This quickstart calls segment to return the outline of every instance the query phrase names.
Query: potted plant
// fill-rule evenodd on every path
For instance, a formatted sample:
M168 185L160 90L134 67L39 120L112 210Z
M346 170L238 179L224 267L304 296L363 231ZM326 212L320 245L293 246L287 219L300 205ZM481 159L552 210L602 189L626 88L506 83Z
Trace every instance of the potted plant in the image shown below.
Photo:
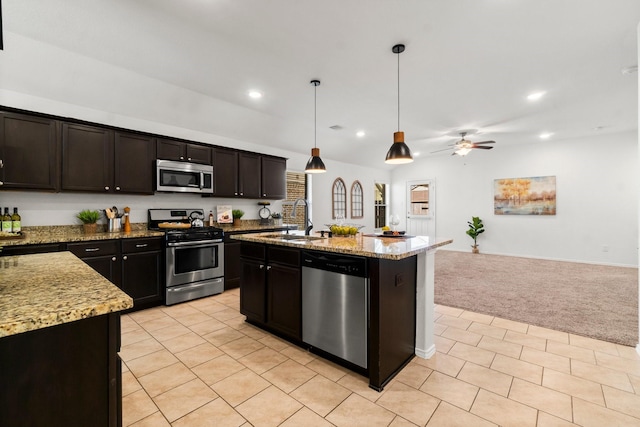
M472 217L472 221L467 221L469 228L466 232L467 236L468 235L473 239L474 243L471 247L472 247L472 253L479 253L477 241L477 237L485 231L482 221L479 217Z
M233 224L235 226L239 226L241 222L240 220L244 214L244 211L238 209L234 209L232 210Z
M275 212L271 214L271 218L273 219L273 223L276 225L282 225L282 214L278 212Z
M83 224L83 229L86 234L91 234L96 233L97 225L96 224L100 217L99 211L95 210L81 210L76 216Z

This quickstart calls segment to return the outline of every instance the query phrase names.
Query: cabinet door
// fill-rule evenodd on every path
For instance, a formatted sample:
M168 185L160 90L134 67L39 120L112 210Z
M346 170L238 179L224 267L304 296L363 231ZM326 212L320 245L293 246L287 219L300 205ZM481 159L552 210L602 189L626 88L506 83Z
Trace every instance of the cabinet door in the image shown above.
M183 142L159 138L157 142L157 147L156 154L158 159L181 161L185 161L185 148Z
M0 188L49 190L50 191L59 191L59 165L60 155L59 146L58 121L14 113L1 113L0 118L0 159L3 163L0 167L0 181L3 183Z
M195 144L186 143L186 153L187 161L191 162L204 164L211 165L211 147L204 146Z
M286 159L267 156L262 156L261 161L261 197L273 199L286 199Z
M155 142L154 137L116 132L114 142L114 160L115 166L114 173L115 191L125 193L153 194L154 188L153 176L154 178Z
M238 187L240 196L246 198L260 198L260 188L261 166L260 155L251 153L246 153L240 152L239 155L238 172Z
M122 267L122 290L134 299L134 307L138 308L139 305L157 302L162 300L163 295L162 290L162 255L160 251L123 254Z
M249 319L263 323L265 322L266 299L265 280L265 265L264 261L245 258L241 258L241 265L240 294L240 312Z
M112 192L113 182L114 156L113 145L113 132L102 128L66 123L62 123L62 130L62 190L100 192Z
M82 260L91 267L110 281L120 287L121 279L120 275L121 271L121 261L120 257L119 244L118 240L103 240L101 241L96 241L77 243L67 243L67 249Z
M275 264L267 266L267 325L296 339L302 339L301 332L301 276L299 268L295 268Z
M214 174L215 178L213 195L219 197L233 197L238 196L238 152L234 150L219 148L215 148L213 153L214 157Z
M241 242L230 242L224 244L224 253L225 251L224 262L225 290L239 287L240 281L240 274L241 270L240 263L240 254Z

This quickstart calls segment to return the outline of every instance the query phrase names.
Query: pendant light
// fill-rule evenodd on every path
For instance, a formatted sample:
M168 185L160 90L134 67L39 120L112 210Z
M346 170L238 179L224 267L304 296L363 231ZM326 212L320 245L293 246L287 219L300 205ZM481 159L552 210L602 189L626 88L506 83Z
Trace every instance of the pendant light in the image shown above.
M305 170L305 173L322 173L326 172L325 166L320 156L320 150L316 147L317 137L317 88L320 84L320 80L315 79L310 82L314 87L314 147L311 151L311 157L307 163Z
M398 44L392 47L392 52L398 55L398 131L394 133L394 141L386 156L385 163L390 164L400 164L409 163L413 161L410 149L404 142L404 132L400 131L400 77L399 54L405 51L405 45L401 44Z

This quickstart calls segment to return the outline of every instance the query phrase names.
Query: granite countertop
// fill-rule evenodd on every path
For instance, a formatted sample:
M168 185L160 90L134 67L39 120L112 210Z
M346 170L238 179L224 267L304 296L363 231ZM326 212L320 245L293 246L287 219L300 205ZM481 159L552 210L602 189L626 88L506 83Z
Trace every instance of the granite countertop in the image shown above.
M235 226L231 224L221 224L217 223L216 225L222 229L224 233L233 234L237 233L258 232L270 230L293 230L297 229L297 225L293 224L267 225L259 225L258 221L252 222L248 221L240 224L242 225Z
M132 224L132 230L130 233L118 232L98 232L94 234L85 234L81 225L75 226L42 226L24 227L23 232L24 238L18 239L8 239L0 240L0 247L7 246L68 242L77 242L116 239L164 236L164 232L147 230L147 224Z
M133 307L133 299L70 252L57 252L53 253L0 257L0 337L7 336L127 309Z
M260 243L338 253L375 258L381 258L395 260L402 259L452 243L453 239L444 239L440 238L432 239L426 236L404 237L374 237L366 236L360 233L353 237L338 237L326 238L312 237L313 240L284 240L281 236L286 233L259 233L255 234L246 234L234 235L231 239ZM289 233L293 235L303 236L303 231Z

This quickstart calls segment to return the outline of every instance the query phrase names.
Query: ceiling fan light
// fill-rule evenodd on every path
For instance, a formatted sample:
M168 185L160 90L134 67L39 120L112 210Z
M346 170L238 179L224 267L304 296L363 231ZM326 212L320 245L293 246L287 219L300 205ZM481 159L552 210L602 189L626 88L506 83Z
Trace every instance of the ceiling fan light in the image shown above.
M305 169L305 173L326 173L326 168L320 156L320 150L317 148L312 148L311 153L311 157L307 163Z
M386 156L385 163L390 164L405 164L414 161L409 148L404 141L404 132L394 132L394 142L388 151Z
M460 156L464 156L468 154L471 150L471 149L466 147L462 147L462 148L457 149L454 153Z

